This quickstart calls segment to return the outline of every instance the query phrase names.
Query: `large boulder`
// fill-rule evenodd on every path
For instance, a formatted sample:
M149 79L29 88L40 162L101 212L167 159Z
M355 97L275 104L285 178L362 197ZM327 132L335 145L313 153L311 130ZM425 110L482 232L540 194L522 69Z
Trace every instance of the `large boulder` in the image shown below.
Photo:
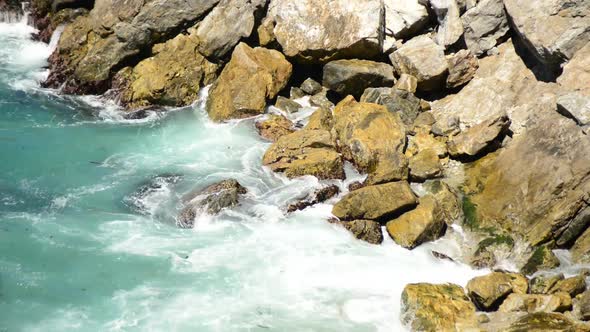
M211 119L217 121L239 118L243 118L264 113L267 100L274 98L287 84L292 72L292 66L280 52L259 47L253 48L241 42L234 50L230 61L223 70L215 84L211 88L207 104L207 110Z
M334 130L341 151L345 159L352 161L359 170L369 173L368 184L374 184L398 180L407 178L407 162L403 154L403 150L406 143L406 133L404 125L398 115L390 112L383 106L377 104L357 102L350 96L339 102L334 111Z
M444 214L437 201L433 196L429 195L420 198L418 207L411 211L405 213L399 217L388 222L386 226L387 231L393 240L401 246L407 249L413 249L421 244L429 241L433 241L443 236L446 229L446 224L444 220Z
M477 56L481 56L497 45L499 41L504 37L509 30L509 26L507 18L505 14L503 0L484 0L479 2L476 6L468 10L461 18L463 22L465 42L470 51Z
M332 214L342 220L355 220L359 219L378 220L384 220L391 216L408 210L416 206L417 200L408 183L404 181L399 182L393 182L381 185L367 186L351 192L345 196L337 203L333 207Z
M425 35L414 38L405 43L397 50L389 56L398 75L405 74L411 75L417 78L418 82L418 89L426 91L438 90L443 87L448 70L448 66L444 52L444 47L436 44L432 39Z
M480 310L487 311L495 311L506 298L509 295L513 293L526 294L528 290L528 280L522 275L513 273L495 272L490 273L490 274L474 278L468 282L467 287L468 295Z
M248 1L240 0L222 0L198 25L196 32L197 37L200 41L198 45L198 51L205 56L220 59L230 53L234 46L236 46L241 39L250 37L254 29L256 21L267 4L269 0L252 0Z
M384 63L365 60L353 59L355 60L338 60L327 63L323 69L323 85L329 89L338 93L343 96L350 95L358 97L369 87L391 87L395 82L392 66Z
M444 284L440 285L421 283L423 284L410 284L405 287L402 293L401 302L402 306L401 321L413 331L437 332L438 331L468 331L477 329L477 319L474 306L467 297L462 287L452 284Z
M381 53L384 39L384 24L383 19L384 9L383 2L379 0L360 0L352 2L347 0L302 0L298 1L284 0L271 0L267 16L262 24L271 27L270 32L281 47L285 55L304 62L326 62L339 58L372 58Z
M322 179L344 179L343 159L336 151L336 147L330 132L323 130L301 130L281 137L265 152L263 159L263 164L269 166L273 171L282 172L289 177L294 177L306 175L312 175Z
M549 69L558 69L561 63L573 57L577 51L590 41L590 3L585 0L542 0L536 1L504 0L504 4L515 31L524 44L536 59Z
M133 68L126 68L117 74L116 80L121 82L118 87L121 91L121 102L131 109L155 104L159 105L180 106L189 105L197 99L201 87L211 84L217 76L218 65L210 62L195 49L199 42L193 32L187 35L181 34L165 43L155 45L152 52L153 56L142 61Z

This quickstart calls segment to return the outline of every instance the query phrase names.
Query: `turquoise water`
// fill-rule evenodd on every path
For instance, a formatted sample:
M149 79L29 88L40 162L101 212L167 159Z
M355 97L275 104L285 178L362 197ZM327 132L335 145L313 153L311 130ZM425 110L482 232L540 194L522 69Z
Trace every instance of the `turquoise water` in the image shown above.
M322 185L313 177L288 180L261 167L260 159L268 145L256 135L253 119L221 125L210 123L199 104L142 120L123 120L114 104L96 97L66 97L37 87L46 74L43 67L52 47L29 40L32 29L24 24L0 24L0 331L399 331L399 296L405 284L419 281L464 283L476 273L467 267L431 258L428 246L409 252L388 241L378 247L355 240L345 230L324 221L332 209L328 203L287 216L282 209L288 202ZM225 178L236 178L250 191L240 207L217 216L199 216L194 229L179 229L174 224L181 196L187 192ZM173 174L180 179L175 183L167 183L144 198L132 194L158 176ZM454 246L443 241L438 246Z

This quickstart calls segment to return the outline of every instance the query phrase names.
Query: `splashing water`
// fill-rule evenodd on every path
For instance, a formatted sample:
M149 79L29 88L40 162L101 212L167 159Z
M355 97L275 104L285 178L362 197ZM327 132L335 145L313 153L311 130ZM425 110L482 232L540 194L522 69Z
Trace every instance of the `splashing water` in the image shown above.
M403 331L399 318L401 290L409 282L454 282L462 285L478 273L463 265L433 259L429 249L452 250L457 244L446 239L408 252L387 239L383 245L373 246L354 239L347 231L324 221L330 214L331 204L322 204L287 216L283 210L287 203L318 188L323 183L311 177L290 180L261 167L261 157L269 144L257 137L252 119L216 125L208 120L200 104L143 120L123 120L115 105L94 97L63 97L38 87L38 82L46 77L45 62L55 44L47 45L29 40L34 30L22 23L0 25L0 174L0 331ZM182 194L225 178L235 178L250 191L240 207L217 216L200 216L193 230L179 229L173 224ZM161 175L178 175L178 180L161 182L148 195L136 196L137 189Z

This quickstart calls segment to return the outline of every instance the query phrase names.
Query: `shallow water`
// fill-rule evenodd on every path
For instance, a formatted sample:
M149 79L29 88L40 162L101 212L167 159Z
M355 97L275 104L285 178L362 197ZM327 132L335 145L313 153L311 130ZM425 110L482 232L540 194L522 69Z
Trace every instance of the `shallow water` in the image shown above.
M380 247L357 241L343 229L325 222L332 207L326 203L288 216L282 211L287 203L323 185L313 177L290 180L261 167L261 158L268 145L257 136L252 119L219 125L210 122L198 104L144 120L124 121L115 106L96 97L62 97L37 85L48 73L42 68L53 47L29 40L32 29L24 24L0 24L0 331L401 331L399 300L403 287L409 282L453 282L463 285L478 272L461 265L431 257L430 250L454 251L455 243L443 240L408 252L387 239ZM240 207L217 216L199 216L194 230L176 228L174 219L183 193L225 178L236 178L250 191ZM178 183L166 184L137 203L132 193L158 175L180 175Z

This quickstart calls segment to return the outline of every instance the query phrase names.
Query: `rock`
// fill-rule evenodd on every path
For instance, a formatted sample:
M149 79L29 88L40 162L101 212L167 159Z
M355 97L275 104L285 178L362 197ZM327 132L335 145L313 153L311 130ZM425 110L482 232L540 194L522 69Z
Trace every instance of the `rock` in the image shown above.
M238 205L240 197L247 193L247 189L241 186L239 182L233 179L229 179L211 185L205 188L194 191L190 193L183 199L185 207L180 213L177 221L180 227L189 228L194 226L194 220L197 214L201 211L211 214L217 214L223 209Z
M307 62L323 63L340 58L371 58L377 55L382 51L383 41L383 19L384 7L382 1L376 0L362 0L351 2L347 0L305 0L294 2L290 0L271 0L266 20L272 21L274 25L273 33L286 56L300 61Z
M524 266L521 270L525 275L530 275L540 270L551 269L559 266L560 264L559 260L553 252L551 245L544 245L536 248L533 253Z
M316 81L310 78L307 78L301 85L300 87L302 91L309 95L313 95L321 92L322 90L322 85Z
M530 293L535 294L549 294L551 289L560 281L564 279L564 275L560 273L561 274L549 275L540 275L533 278L530 282Z
M571 297L575 297L576 295L580 294L586 290L586 278L582 275L564 279L557 282L548 292L552 294L560 292L564 292L570 294Z
M557 69L564 60L572 59L576 52L590 41L590 4L585 0L564 1L544 0L534 2L525 2L517 0L504 0L506 11L512 23L512 27L527 48L538 61L549 69Z
M503 234L496 235L493 235L485 238L478 243L471 259L471 265L477 268L493 268L501 259L510 255L514 248L514 240L511 236ZM471 219L472 215L468 208L470 202L464 199L463 206L466 220ZM469 223L465 225L473 231L479 231Z
M557 78L557 83L567 91L572 92L576 91L588 96L590 95L590 86L586 83L590 81L590 43L589 43L578 51L570 61L564 66L562 75Z
M434 151L437 156L441 158L445 157L447 154L447 148L446 141L440 137L436 137L431 134L426 130L418 130L414 136L409 136L409 142L406 150L406 154L415 155L421 151L429 149Z
M317 109L310 117L305 129L314 130L324 130L331 131L334 122L333 118L332 111L322 108Z
M424 131L428 134L432 133L432 128L436 121L433 116L431 112L425 111L424 111L417 116L413 123L414 128L414 132L418 133ZM446 144L442 144L444 145L445 156L446 154Z
M439 207L437 202L433 196L428 195L420 198L419 203L417 208L403 214L399 217L388 222L386 226L387 231L393 240L401 246L407 249L413 249L425 242L433 241L443 236L446 229L443 212Z
M303 107L298 103L290 99L286 98L282 96L278 96L274 106L279 109L287 113L294 113L298 111Z
M581 320L587 321L590 320L590 291L585 291L581 296L575 306L574 311L577 312L578 316Z
M577 263L590 263L590 229L587 229L575 242L573 246L570 251L572 255L572 260Z
M446 88L455 88L467 84L474 76L479 67L477 59L469 50L460 50L459 52L447 57L448 66L449 70L449 74L446 80Z
M355 220L351 221L341 222L342 225L356 237L356 238L372 244L381 244L383 240L383 236L381 226L378 222L370 220Z
M369 173L368 184L375 184L403 179L407 177L407 162L403 153L406 140L405 128L398 115L388 111L384 106L369 103L357 102L350 96L339 102L334 111L334 128L340 149L345 159L352 161L357 168L361 171Z
M568 293L560 293L552 295L532 294L516 294L514 293L509 295L499 308L498 312L526 312L530 313L541 312L563 312L572 309L572 300Z
M291 100L301 98L306 96L306 94L304 91L297 87L291 87L290 90L290 98Z
M416 92L418 82L416 77L413 76L408 74L402 73L400 77L396 83L394 87L398 90L403 90L412 93L412 94Z
M560 96L557 100L558 111L565 116L571 118L579 125L583 127L590 125L590 95L585 96L578 92L575 92Z
M326 64L323 69L323 86L344 96L351 95L358 97L369 87L391 87L395 83L395 79L393 75L393 66L383 63L366 60L361 60L355 59L353 60L340 60L332 61Z
M386 42L387 44L387 39L405 39L413 36L419 33L427 25L429 18L426 7L417 0L401 0L397 1L385 1L385 18Z
M340 190L337 185L332 185L325 187L318 190L308 197L293 204L290 204L287 209L288 212L293 212L298 210L302 210L310 206L320 203L322 203L334 197L339 194Z
M344 173L342 157L335 150L336 147L330 132L323 130L301 130L281 137L267 150L263 158L263 164L269 166L273 171L280 172L284 172L287 177L294 177L306 175L312 175L322 179L344 179Z
M417 204L416 197L407 182L403 181L379 185L367 186L351 192L345 196L337 203L333 207L332 214L342 220L355 220L359 219L378 220L383 220L412 208Z
M124 198L124 203L135 211L145 215L150 215L150 210L149 202L150 197L166 192L169 186L176 184L182 179L182 175L172 174L164 174L154 177L139 187L135 192Z
M539 312L535 313L530 313L517 320L509 328L504 331L509 332L524 332L559 331L577 331L575 332L589 331L586 329L581 329L571 319L560 313L552 313Z
M478 155L489 148L493 148L493 144L500 136L506 132L510 125L510 119L505 114L503 116L492 118L472 127L456 136L451 138L448 143L448 151L451 156L457 158L469 156L473 157Z
M526 294L528 290L528 280L522 275L514 273L493 272L487 275L474 278L469 281L467 285L468 294L479 310L485 311L495 311L506 298L509 295L513 293L522 294Z
M56 51L50 58L51 73L44 85L51 87L63 87L63 93L91 93L98 94L104 92L109 88L112 75L127 62L139 56L142 51L150 49L152 45L176 36L181 28L191 25L217 4L218 0L190 1L179 0L157 1L128 1L96 0L93 8L87 16L78 17L74 22L66 27L61 37Z
M189 105L197 99L201 87L211 84L217 78L218 65L210 62L195 50L199 42L193 31L187 35L181 34L165 43L154 45L152 52L153 56L141 61L132 69L125 69L118 74L116 79L123 83L118 87L121 91L121 102L131 109L154 105L182 106Z
M394 68L398 75L407 74L417 77L419 90L428 91L437 90L442 87L448 71L448 67L444 53L444 48L438 45L427 36L423 35L414 38L408 41L401 47L390 55L391 62L393 63Z
M497 45L500 40L504 37L509 30L509 24L504 9L504 5L502 0L482 0L476 6L471 8L461 17L464 29L464 36L465 42L470 51L477 56L481 56Z
M411 126L420 113L420 100L413 94L404 90L385 88L368 88L362 95L360 100L361 102L374 103L385 106L387 110L393 113L397 113L405 125Z
M429 0L430 5L437 17L439 25L436 36L436 43L446 48L456 43L463 34L463 25L460 16L460 9L455 0Z
M425 149L422 150L412 157L411 157L409 161L410 177L413 181L422 182L428 179L431 179L439 177L442 175L442 167L438 155L437 151L433 149Z
M335 106L327 97L326 91L323 90L318 93L310 97L309 101L311 105L317 107L324 108L328 110L332 110Z
M474 306L465 295L463 288L457 285L451 284L436 285L423 283L421 284L410 284L405 287L401 299L402 304L401 317L402 322L413 331L467 331L477 327L477 319Z
M425 182L424 187L428 193L434 197L438 204L438 208L442 211L443 219L448 226L458 222L463 216L462 205L458 195L455 190L451 188L448 184L440 180Z
M281 137L294 132L293 123L282 115L271 114L264 121L256 122L255 126L258 130L259 134L264 138L270 141L275 142Z
M196 34L200 41L198 45L198 51L207 57L216 59L220 59L229 54L241 39L250 37L254 29L256 18L265 7L269 0L221 0L217 6L198 24Z
M215 84L211 87L210 96L207 101L207 110L211 119L215 121L220 121L237 118L243 118L263 113L266 105L267 100L274 98L286 85L291 75L292 66L278 51L261 48L252 48L241 42L234 50L230 61L223 70Z
M92 9L92 8L94 4L94 0L53 0L51 5L53 13L57 13L57 12L67 8L81 8Z
M351 183L348 187L349 192L351 192L362 188L366 186L365 184L360 182L361 181L356 181L352 183Z

